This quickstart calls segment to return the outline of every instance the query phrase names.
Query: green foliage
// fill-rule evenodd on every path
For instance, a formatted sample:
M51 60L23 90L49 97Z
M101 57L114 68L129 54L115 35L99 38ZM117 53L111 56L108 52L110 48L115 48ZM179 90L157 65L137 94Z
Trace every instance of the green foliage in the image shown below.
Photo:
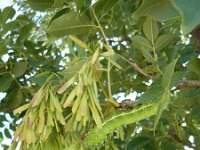
M157 20L160 21L164 21L169 19L175 17L179 16L178 12L176 10L173 6L170 0L143 0L143 2L139 8L134 12L133 16L135 17L148 16L152 17Z
M188 68L189 70L197 74L198 75L200 75L199 64L200 66L200 59L198 58L192 58L189 63Z
M199 69L200 65L199 52L196 48L199 40L194 38L199 37L198 27L200 23L198 6L200 6L200 2L196 0L192 2L184 0L100 0L96 1L88 0L27 0L23 2L19 0L13 0L13 6L0 9L0 92L6 93L0 102L0 141L2 148L12 150L19 149L38 150L72 150L101 149L109 150L128 149L160 150L171 149L182 149L186 146L195 149L200 149L200 121L199 117L200 111L200 73ZM120 94L129 95L136 95L134 102L127 100L122 103L118 99ZM5 138L13 139L12 145L1 144ZM198 36L192 36L196 30ZM190 141L191 137L195 140Z
M186 0L182 1L184 0L175 0L171 2L174 3L175 8L177 8L177 9L181 15L182 17L182 23L183 33L186 34L190 33L199 23L200 21L200 16L199 18L200 11L195 11L198 10L199 1L198 0L194 0L192 3L188 3ZM188 9L188 8L192 8L193 9Z
M72 12L73 13L68 13L61 16L52 21L48 28L48 33L53 35L57 37L60 37L66 35L79 35L88 33L92 26L93 26L90 22L87 16L86 15L82 15L80 16L79 14ZM77 32L78 31L80 32Z
M1 24L5 24L8 19L12 19L13 18L15 14L15 10L11 7L8 7L4 8L1 14L1 21L0 19L1 23Z
M15 65L13 68L12 72L16 78L22 76L25 72L27 68L27 63L25 62L18 62L20 63L16 64Z
M1 83L0 90L2 92L6 91L10 86L13 80L11 76L7 74L3 74L5 75L2 75L0 79L1 79Z
M95 11L97 16L100 18L102 17L112 9L112 6L113 8L116 4L117 2L118 4L119 0L100 0L102 1L97 1L95 5L94 6Z
M144 23L143 25L143 29L144 33L148 40L153 41L155 41L157 39L158 33L158 26L156 21L149 17L148 17Z
M32 9L37 10L43 11L44 10L51 7L52 6L54 5L52 4L57 5L58 5L58 2L54 2L54 0L44 0L43 1L37 0L28 0L26 1ZM59 1L57 0L55 0L55 1Z

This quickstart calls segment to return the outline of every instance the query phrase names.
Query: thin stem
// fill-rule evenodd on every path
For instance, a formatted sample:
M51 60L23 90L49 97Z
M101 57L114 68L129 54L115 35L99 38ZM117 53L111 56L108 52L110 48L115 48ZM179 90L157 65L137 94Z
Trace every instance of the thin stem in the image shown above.
M110 78L110 69L111 71L110 61L108 61L107 73L108 87L109 97L108 101L109 101L115 105L117 107L119 107L119 104L115 101L113 100L112 96ZM107 41L105 33L96 15L93 8L91 7L92 12L94 16L100 30L107 45L109 45L109 42Z
M151 39L153 40L151 40L153 53L154 55L154 59L156 63L156 66L159 72L163 75L163 74L158 65L158 61L157 57L158 59L156 52L154 41L153 36L153 34Z
M106 94L105 89L104 89L102 84L98 76L97 70L95 68L95 74L98 82L102 90L102 91L107 99L109 99L108 95Z
M100 29L103 36L107 45L109 45L108 41L107 41L105 33L96 15L93 8L91 7L92 12L98 25L99 29Z
M189 80L183 79L183 80L179 82L176 86L177 89L185 88L189 87L187 88L200 88L200 80Z
M112 94L111 90L110 77L110 72L111 66L110 65L110 61L108 61L107 72L108 86L109 97L111 100Z
M137 71L148 78L153 80L153 77L140 68L136 63L133 63L123 56L119 54L116 53L116 55L117 55L121 58L128 63Z
M108 100L112 103L113 103L115 107L119 107L121 105L115 101L112 96L111 83L110 78L110 74L111 66L110 61L108 61L107 74L108 88L109 95L109 99Z
M53 72L53 74L58 78L60 85L62 82L60 78L57 74Z
M154 56L154 60L155 58L157 62L157 55L155 49L154 41L153 36L151 41L152 45L152 48Z

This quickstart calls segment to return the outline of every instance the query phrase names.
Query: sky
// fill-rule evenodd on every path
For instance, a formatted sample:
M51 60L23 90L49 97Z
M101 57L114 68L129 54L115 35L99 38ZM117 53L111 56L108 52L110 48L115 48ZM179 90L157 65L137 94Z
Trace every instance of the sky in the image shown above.
M12 5L12 1L10 0L0 0L0 9L4 8L4 7Z

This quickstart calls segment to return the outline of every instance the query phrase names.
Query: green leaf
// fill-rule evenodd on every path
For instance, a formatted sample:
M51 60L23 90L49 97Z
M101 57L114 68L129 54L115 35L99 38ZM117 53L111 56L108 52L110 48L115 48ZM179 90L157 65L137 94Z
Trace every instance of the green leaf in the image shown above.
M76 6L78 10L80 10L84 4L85 0L75 0Z
M171 150L184 149L184 148L181 144L179 147L177 143L177 146L176 143L172 142L164 141L163 143L162 141L161 148L163 150ZM180 148L181 145L182 148Z
M8 19L12 19L14 16L16 12L15 13L15 9L14 9L10 6L5 8L4 8L1 14L1 23L4 24L5 24Z
M197 105L193 107L191 113L192 118L194 118L198 120L200 120L199 115L200 117L200 105Z
M102 17L106 14L117 4L119 0L99 0L94 6L95 12L97 16L101 18Z
M174 74L173 78L171 82L171 87L176 86L176 84L180 81L185 77L186 77L187 71L185 70L183 71L176 71Z
M182 26L183 34L187 34L191 32L200 22L200 11L199 7L200 5L200 1L198 0L194 0L191 2L187 0L171 0L171 1L174 5L177 10L178 10L181 15L182 19Z
M148 40L151 40L149 41L154 42L156 39L158 35L158 26L156 21L150 17L147 17L147 18L143 25L143 29L144 33Z
M162 83L161 84L165 89L169 89L170 87L171 82L174 72L174 70L177 60L178 59L174 60L169 64L167 66L165 69L164 75L163 75L162 79Z
M164 90L162 86L152 86L154 87L150 87L152 88L150 89L139 97L139 101L137 102L142 103L147 103L152 101L159 97L163 94Z
M173 41L175 37L173 34L162 34L164 35L160 35L157 39L155 43L155 47L156 51L162 50L162 49L166 47L172 42L173 42Z
M21 89L13 89L9 94L8 92L8 96L4 99L7 101L7 109L11 109L11 110L16 108L20 106L22 102L23 98L23 95Z
M65 14L69 12L69 9L67 8L63 8L65 9L62 9L58 11L52 16L50 21L49 23L50 25L52 21L61 16L64 14ZM54 41L54 38L53 39Z
M10 86L13 80L13 79L10 75L6 74L0 77L1 84L0 85L0 92L5 92Z
M152 48L151 44L145 37L138 35L136 36L135 36L132 38L132 42L135 47L140 49L143 48L150 51Z
M143 48L141 48L141 51L143 55L146 59L147 61L152 63L155 62L155 61L150 52L147 50Z
M34 25L33 23L28 23L30 24L27 24L20 29L20 33L18 38L17 39L17 43L23 43L30 35L30 33Z
M8 33L6 32L11 31L16 28L18 28L16 27L20 24L16 21L11 21L5 24L4 25L3 29L4 33Z
M48 33L56 37L60 37L68 35L79 35L88 33L90 29L91 29L96 26L94 25L90 22L88 17L84 14L80 15L74 12L69 12L71 13L65 14L59 17L52 21L52 22L49 26L47 30Z
M92 53L92 51L87 44L82 41L79 39L71 35L68 36L68 37L77 44L81 47L87 50Z
M134 12L133 17L149 16L155 19L156 20L160 21L164 21L175 17L179 16L179 14L175 8L173 6L170 0L143 0L143 2L141 6Z
M127 150L135 150L140 147L142 147L146 145L151 142L151 139L148 137L142 136L138 136L140 137L134 137L128 144Z
M111 62L110 63L119 69L123 69L122 68L114 59L113 61L113 58L106 57L107 60Z
M66 0L54 0L53 8L54 7L61 7Z
M154 126L154 135L155 133L156 127L157 127L159 120L162 114L162 113L167 106L168 104L168 100L170 96L170 91L168 90L166 90L163 95L160 103L158 107L156 117L155 115Z
M15 63L14 69L13 67L12 72L16 78L22 76L25 72L27 68L27 63L25 62L20 62L16 64Z
M189 70L196 73L196 74L200 76L200 59L198 58L193 58L189 61L188 68Z
M52 5L53 7L54 1L55 0L28 0L27 2L30 6L32 9L40 11L43 11L51 7Z
M10 139L12 138L12 137L8 129L6 128L5 127L4 132L5 136Z
M92 0L75 0L76 6L77 6L77 10L81 11L80 12L80 13L84 12L90 8L92 3Z
M155 131L155 130L158 124L158 122L162 114L162 113L167 106L168 104L168 100L170 96L170 86L172 79L172 78L174 74L174 70L177 60L178 59L174 60L169 64L167 66L165 69L165 70L164 74L162 78L162 82L161 84L165 90L165 92L164 92L159 105L158 108L154 123L154 133Z
M147 73L154 73L159 72L159 69L157 65L155 64L151 64L153 65L149 65L143 68L143 70Z
M44 84L48 77L49 72L45 72L47 74L43 74L42 76L39 75L38 77L37 75L30 78L30 79L32 82L41 86ZM43 73L44 73L44 72L43 72Z

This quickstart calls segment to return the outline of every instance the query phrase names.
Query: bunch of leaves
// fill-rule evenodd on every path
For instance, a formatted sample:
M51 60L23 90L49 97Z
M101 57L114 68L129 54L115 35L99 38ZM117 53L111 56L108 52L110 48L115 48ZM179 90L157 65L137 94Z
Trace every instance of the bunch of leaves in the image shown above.
M15 132L14 135L14 139L28 144L32 144L37 142L38 141L45 141L52 134L53 130L56 130L57 134L61 132L62 128L66 123L64 117L62 113L63 111L60 103L57 97L53 91L53 89L50 85L49 80L47 80L47 81L39 90L34 96L30 102L18 108L14 111L14 113L18 113L26 110L26 113L23 118L19 126ZM23 147L23 143L21 146Z
M97 49L92 57L85 60L84 59L84 63L77 74L76 74L61 87L58 91L59 94L61 94L70 86L74 83L76 82L76 85L64 101L63 107L65 108L71 106L71 110L72 112L66 126L66 130L68 131L77 130L77 126L80 130L82 126L86 127L87 123L87 122L91 122L91 117L92 117L98 127L101 128L102 126L101 118L103 117L101 108L98 99L98 93L96 81L96 70L99 65L100 65L99 60L99 50Z

